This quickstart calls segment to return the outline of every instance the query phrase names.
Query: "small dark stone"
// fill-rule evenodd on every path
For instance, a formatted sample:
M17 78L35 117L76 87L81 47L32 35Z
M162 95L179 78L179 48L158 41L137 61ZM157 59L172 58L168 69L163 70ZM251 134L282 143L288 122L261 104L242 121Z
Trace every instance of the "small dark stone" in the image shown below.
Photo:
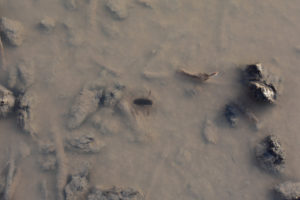
M251 94L254 98L256 101L261 102L271 103L275 103L277 97L277 93L276 90L272 84L268 84L264 82L256 81L253 81L249 82L249 87Z
M151 106L153 104L152 100L145 98L136 98L138 99L134 99L133 103L136 105L141 106Z
M236 127L239 118L240 112L238 105L237 105L234 103L230 103L225 106L225 113L224 113L226 118L229 123L230 123L231 127Z
M285 164L285 154L277 137L273 135L268 136L262 140L262 142L257 145L256 150L256 157L261 167L266 170L270 172L277 173L281 172Z
M252 65L247 65L247 66L244 72L245 78L248 81L258 81L263 79L263 69L261 64L250 64Z

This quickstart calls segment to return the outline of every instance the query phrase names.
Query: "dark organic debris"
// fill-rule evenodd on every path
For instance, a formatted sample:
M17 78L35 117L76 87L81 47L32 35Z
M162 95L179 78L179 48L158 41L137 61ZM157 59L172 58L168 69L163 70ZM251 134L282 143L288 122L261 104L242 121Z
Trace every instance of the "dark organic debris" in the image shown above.
M189 78L198 82L202 82L206 81L211 78L211 77L219 75L218 74L218 72L214 72L209 74L205 73L199 73L197 74L191 73L183 69L179 69L178 71L177 69L177 73L181 75Z
M20 22L6 18L7 17L2 17L0 20L0 28L1 38L10 45L16 47L16 46L20 46L23 42L24 38L23 37L24 34L23 27Z
M237 104L233 103L230 103L225 106L225 113L224 111L225 116L231 127L236 127L237 123L238 123L239 119L241 113L240 112L239 106Z
M142 106L151 106L153 103L151 99L145 98L137 98L133 100L133 102L135 105Z
M142 193L134 189L130 188L123 188L114 187L107 189L93 188L89 194L88 196L88 200L143 200L145 199Z
M285 164L285 154L277 137L273 135L268 136L262 140L262 142L257 145L256 150L256 157L261 167L266 170L270 172L276 173L280 173L283 169Z
M300 182L294 182L289 181L282 183L275 187L274 189L277 194L279 194L280 197L285 200L299 200L300 198Z
M4 86L0 85L0 118L5 117L11 112L15 104L15 98L12 92L5 88Z

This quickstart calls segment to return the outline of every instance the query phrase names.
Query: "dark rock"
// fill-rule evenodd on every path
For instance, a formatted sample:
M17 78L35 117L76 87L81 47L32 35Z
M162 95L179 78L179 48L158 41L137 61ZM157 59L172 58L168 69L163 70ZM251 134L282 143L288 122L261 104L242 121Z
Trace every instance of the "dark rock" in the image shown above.
M15 98L12 92L7 89L3 86L0 85L0 118L5 117L11 112L15 104Z
M0 20L0 30L2 39L6 42L12 46L20 46L23 42L24 32L23 27L20 22L6 18L7 17L2 17Z
M250 96L252 96L256 102L272 103L275 103L276 100L279 92L279 90L281 83L281 79L268 72L268 71L263 68L261 64L251 64L253 65L248 65L244 71L243 76L243 80L249 89Z
M225 106L225 111L224 113L226 118L229 123L230 123L231 127L236 127L237 124L239 119L240 113L239 106L237 104L233 103L230 103Z
M246 69L244 71L244 76L245 80L250 81L259 81L263 79L263 69L261 64L259 63L260 64L255 64L247 65Z
M279 194L280 197L285 200L300 200L300 182L293 182L287 181L289 182L285 182L275 187L274 189L277 194Z
M273 85L265 83L266 82L252 81L250 82L249 83L249 87L251 94L256 101L258 102L275 103L277 97L277 93L276 90Z
M262 140L262 142L257 145L256 150L256 157L258 161L258 162L262 168L270 172L276 173L280 173L283 169L285 164L285 154L277 137L273 135L268 136Z
M89 194L88 196L88 200L143 200L145 199L142 193L134 189L130 188L123 188L113 187L109 189L107 189L93 188Z
M17 112L17 122L18 126L22 129L27 133L32 135L35 134L36 134L35 129L35 123L34 125L35 117L35 112L34 114L35 107L37 100L36 95L30 91L27 91L24 95L19 97L16 104L18 105L16 106Z

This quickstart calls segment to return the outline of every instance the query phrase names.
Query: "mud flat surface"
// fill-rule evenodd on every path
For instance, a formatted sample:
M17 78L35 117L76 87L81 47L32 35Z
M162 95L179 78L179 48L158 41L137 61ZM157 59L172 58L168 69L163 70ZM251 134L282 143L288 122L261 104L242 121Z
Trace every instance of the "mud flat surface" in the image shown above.
M25 0L0 0L0 118L0 198L30 200L95 199L198 200L224 199L228 200L277 199L299 199L300 166L300 123L299 67L300 49L300 1L271 0L262 1L214 0ZM263 68L261 72L259 67L246 71L251 74L251 79L244 78L243 74L249 65L256 66L259 62ZM276 84L270 81L264 70L274 74Z

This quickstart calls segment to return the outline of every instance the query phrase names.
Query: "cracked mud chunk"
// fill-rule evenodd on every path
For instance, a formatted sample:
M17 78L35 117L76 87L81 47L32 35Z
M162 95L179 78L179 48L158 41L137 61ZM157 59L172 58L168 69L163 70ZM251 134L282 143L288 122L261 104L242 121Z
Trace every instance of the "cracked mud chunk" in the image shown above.
M33 134L35 133L34 126L34 114L33 109L34 111L34 105L36 102L36 96L31 91L27 91L25 94L18 99L17 110L17 122L18 126L26 132L26 133Z
M32 62L22 61L20 61L16 66L16 67L11 69L9 73L8 84L10 88L19 92L24 92L34 83L35 79L34 67Z
M88 167L85 167L83 170L77 173L70 176L68 181L64 189L65 197L66 200L78 200L82 199L84 195L88 190L88 177L89 173L88 171Z
M6 18L7 17L2 17L0 20L0 24L1 38L10 45L15 47L19 46L23 43L24 31L22 24L20 22Z
M270 135L265 138L257 145L256 150L256 157L261 167L266 170L270 172L276 173L280 173L283 169L285 164L285 153L282 148L278 138L274 135Z
M287 200L299 200L300 198L300 182L294 182L288 181L281 184L280 184L274 188L275 191L282 199Z
M68 120L67 125L69 129L73 129L79 127L85 120L85 119L97 110L99 105L99 100L97 96L97 92L84 88L75 99L71 107Z
M115 18L119 20L123 20L127 18L128 16L128 11L127 7L126 2L125 0L106 0L106 1L105 5L108 10L113 16Z
M4 86L0 85L0 118L5 117L11 112L15 104L15 98L12 92L5 88Z
M109 189L107 189L93 188L89 194L88 196L88 200L143 200L145 199L142 193L134 189L130 188L123 188L113 187Z
M100 141L92 134L85 134L87 135L77 136L79 137L70 138L67 140L66 141L65 148L68 150L74 150L78 152L85 153L96 153L100 151L105 145L104 142Z

